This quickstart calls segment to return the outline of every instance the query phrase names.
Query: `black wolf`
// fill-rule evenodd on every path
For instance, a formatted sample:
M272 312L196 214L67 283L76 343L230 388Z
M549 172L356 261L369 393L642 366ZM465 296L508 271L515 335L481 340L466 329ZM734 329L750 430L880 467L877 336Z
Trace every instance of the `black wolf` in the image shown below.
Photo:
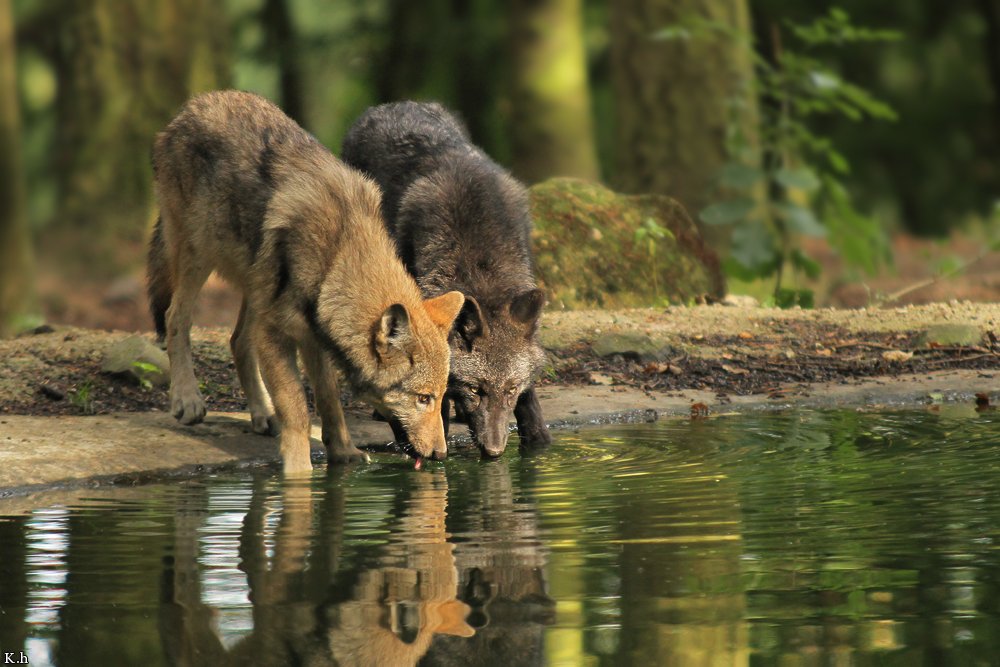
M474 439L485 456L499 456L505 449L511 412L516 419L522 447L534 447L551 441L532 385L544 362L544 353L537 340L538 325L546 293L535 285L530 244L531 223L526 189L471 142L465 127L441 105L434 103L399 102L368 109L355 123L343 140L342 160L373 178L382 189L382 214L398 253L426 299L457 289L467 298L450 335L451 365L447 397L455 403L457 414L467 420ZM447 430L448 403L442 405Z

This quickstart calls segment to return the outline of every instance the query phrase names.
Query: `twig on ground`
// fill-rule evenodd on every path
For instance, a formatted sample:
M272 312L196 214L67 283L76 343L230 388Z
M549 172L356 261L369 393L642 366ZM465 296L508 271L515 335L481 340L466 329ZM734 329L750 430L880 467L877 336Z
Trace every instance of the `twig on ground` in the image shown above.
M948 272L923 280L897 291L874 303L873 307L879 308L900 298L905 295L936 283L941 280L949 278L968 269L982 260L992 251L988 248L980 253L977 257L964 262L954 269Z

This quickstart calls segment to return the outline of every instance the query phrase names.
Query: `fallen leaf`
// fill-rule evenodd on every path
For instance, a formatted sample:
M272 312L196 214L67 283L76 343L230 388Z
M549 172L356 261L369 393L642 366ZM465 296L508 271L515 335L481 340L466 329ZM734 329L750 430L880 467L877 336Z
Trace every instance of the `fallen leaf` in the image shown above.
M672 364L668 364L668 371L675 376L683 374L683 369L677 366Z
M815 351L819 356L828 357L832 356L833 352L831 349L821 347L816 349Z
M701 419L705 418L709 414L710 410L709 406L703 403L698 402L691 405L691 419Z
M742 369L723 364L722 367L726 372L734 374L747 374L750 372L746 369Z
M656 374L665 372L668 368L668 364L662 363L657 363L653 362L655 363L651 363L644 368L644 372L648 374Z
M737 336L742 339L750 339L754 338L754 335L748 332L742 332Z
M939 343L934 341L930 341L926 344L928 348L939 348L944 347Z
M913 357L913 352L907 352L896 350L890 350L882 353L882 358L886 361L892 363L901 363L907 361Z

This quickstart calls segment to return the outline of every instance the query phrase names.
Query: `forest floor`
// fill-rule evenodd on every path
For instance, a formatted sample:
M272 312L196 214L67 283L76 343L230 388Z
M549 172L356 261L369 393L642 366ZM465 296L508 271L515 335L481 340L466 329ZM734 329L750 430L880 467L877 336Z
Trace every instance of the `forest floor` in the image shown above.
M884 309L836 309L784 310L753 307L702 306L612 311L564 311L544 315L540 338L549 356L539 386L622 386L669 397L690 390L711 390L720 401L729 397L764 394L776 399L795 392L808 392L810 383L830 382L849 383L861 378L884 378L960 369L994 372L1000 370L1000 348L994 344L994 331L1000 332L1000 305L956 302ZM140 386L134 379L101 372L105 351L131 333L60 326L0 343L0 414L56 415L95 414L129 411L168 411L169 403L166 389ZM209 411L238 412L246 410L228 345L229 329L196 328L193 334L194 359ZM972 345L920 344L917 336L928 327L943 324L977 326L983 338Z

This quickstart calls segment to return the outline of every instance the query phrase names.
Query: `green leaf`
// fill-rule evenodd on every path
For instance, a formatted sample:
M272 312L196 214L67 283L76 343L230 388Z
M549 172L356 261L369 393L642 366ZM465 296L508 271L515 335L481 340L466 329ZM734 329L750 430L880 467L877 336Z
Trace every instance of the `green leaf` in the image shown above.
M827 230L816 217L812 210L796 204L788 202L775 206L784 218L790 230L803 235L813 237L823 237L827 235Z
M807 191L812 191L816 189L820 186L820 182L812 170L806 167L802 167L793 169L783 168L776 171L774 177L778 183L787 188L797 189Z
M814 308L814 294L812 290L804 289L782 288L775 297L775 305L780 308L784 309L788 309L798 305L803 308Z
M756 204L754 200L747 198L742 198L738 199L730 200L715 203L708 206L700 212L700 217L705 224L715 225L730 224L742 220L755 208Z
M846 175L850 173L850 167L846 158L836 150L830 149L827 153L827 158L831 168L838 172L838 173Z
M761 169L740 163L732 162L725 165L720 171L718 178L719 184L725 187L734 189L747 190L751 188L764 177L764 173Z
M781 309L790 309L796 304L797 290L781 288L775 296L775 305Z
M722 265L723 272L729 277L737 279L746 282L751 282L760 278L765 278L771 275L770 266L759 267L753 269L745 266L734 258L727 258Z
M790 254L790 259L795 267L803 271L808 278L815 279L819 277L822 272L822 267L818 262L810 258L799 248L794 248Z
M691 30L684 26L678 25L673 25L650 34L650 38L654 40L661 41L686 40L692 38Z
M762 220L754 219L739 225L733 230L732 243L732 256L746 268L754 270L764 270L769 265L775 265L779 254L776 249L774 235L772 231ZM763 275L769 275L769 271Z

